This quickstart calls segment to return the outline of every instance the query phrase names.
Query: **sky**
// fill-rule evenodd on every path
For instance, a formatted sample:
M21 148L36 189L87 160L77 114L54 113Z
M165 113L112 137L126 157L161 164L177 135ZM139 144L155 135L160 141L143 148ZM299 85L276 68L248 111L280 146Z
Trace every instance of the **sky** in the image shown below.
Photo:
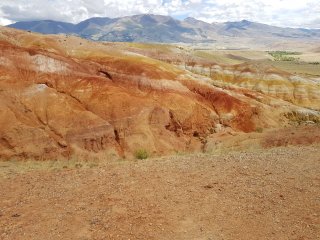
M119 17L140 14L154 14L169 15L178 19L183 19L187 17L191 17L211 23L214 22L239 21L244 19L278 26L291 27L320 28L320 0L0 0L0 25L6 25L18 21L43 20L47 19L67 22L77 23L83 20L93 17Z

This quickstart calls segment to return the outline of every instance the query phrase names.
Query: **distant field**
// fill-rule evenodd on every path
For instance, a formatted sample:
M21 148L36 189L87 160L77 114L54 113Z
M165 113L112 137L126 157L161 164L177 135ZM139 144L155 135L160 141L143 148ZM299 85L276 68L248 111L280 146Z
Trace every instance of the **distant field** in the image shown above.
M232 65L237 64L244 62L244 60L240 60L238 59L232 58L223 52L205 51L195 51L195 56L203 58L214 62L220 64Z
M297 62L279 61L268 61L268 63L269 63L275 67L279 68L283 70L294 74L298 74L316 76L320 76L320 65L318 65L302 62Z
M307 53L302 53L299 57L301 61L310 62L320 62L320 52L305 52Z
M244 50L246 51L224 50L202 50L200 51L195 51L195 56L208 60L218 63L216 64L232 65L239 64L250 61L261 61L287 72L294 74L298 74L312 76L320 76L320 62L320 53L298 52L293 51L287 52L289 54L280 55L282 57L278 57L280 52L282 51L273 52L269 53L265 51L253 51ZM278 59L274 61L274 55ZM291 62L287 60L293 58Z
M268 51L268 54L272 56L274 61L299 61L300 59L300 58L296 56L303 54L299 52L283 51Z
M210 61L208 62L224 65L236 65L251 61L253 62L258 61L275 67L281 70L294 74L298 74L313 77L320 77L320 52L302 49L281 51L253 50L218 50L213 46L197 46L182 44L184 45L156 44L126 43L111 43L117 48L123 49L157 59L166 61L169 59L181 58L184 62L183 55L187 54L199 60Z

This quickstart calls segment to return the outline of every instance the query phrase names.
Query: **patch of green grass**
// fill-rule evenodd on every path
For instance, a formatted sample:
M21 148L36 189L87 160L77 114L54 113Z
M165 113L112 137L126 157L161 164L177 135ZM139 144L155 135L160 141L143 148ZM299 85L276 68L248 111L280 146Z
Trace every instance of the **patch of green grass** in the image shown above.
M272 56L274 59L274 61L298 61L299 59L300 58L292 57L292 55L301 55L301 53L299 52L282 51L281 51L268 51L268 54Z
M135 158L137 159L144 160L142 159L147 159L149 156L148 152L144 149L139 149L137 150L136 150L135 154Z
M301 54L300 52L290 51L268 51L269 54L273 54L286 55L301 55Z

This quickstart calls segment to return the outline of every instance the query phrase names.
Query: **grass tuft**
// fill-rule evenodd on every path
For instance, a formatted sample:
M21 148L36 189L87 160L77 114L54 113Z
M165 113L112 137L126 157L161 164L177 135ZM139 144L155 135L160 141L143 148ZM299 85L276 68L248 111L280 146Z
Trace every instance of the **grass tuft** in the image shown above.
M255 131L258 133L263 133L263 128L259 127L258 129L257 127Z
M141 159L139 160L147 159L149 156L148 152L144 149L138 149L135 153L136 160L137 159Z

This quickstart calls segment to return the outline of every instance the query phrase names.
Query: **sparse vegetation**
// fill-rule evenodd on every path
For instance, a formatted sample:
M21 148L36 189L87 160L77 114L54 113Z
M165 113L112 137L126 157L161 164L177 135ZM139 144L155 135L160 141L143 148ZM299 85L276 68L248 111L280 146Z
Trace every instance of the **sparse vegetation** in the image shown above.
M140 160L147 159L149 156L148 152L144 149L139 149L137 150L136 150L135 154L135 158Z
M256 131L258 133L263 133L263 128L260 127L256 128L255 132Z
M4 162L0 162L0 177L8 177L8 176L27 172L34 171L58 171L68 169L86 169L98 167L102 164L98 161L92 162L93 158L91 161L86 161L82 160L77 157L73 157L69 159L59 159L53 160L41 159L30 159L23 161L17 158L17 159L13 158L8 161Z
M274 61L298 61L299 59L300 58L292 57L292 55L300 55L302 54L298 52L282 51L268 51L268 54L271 55L274 59Z

